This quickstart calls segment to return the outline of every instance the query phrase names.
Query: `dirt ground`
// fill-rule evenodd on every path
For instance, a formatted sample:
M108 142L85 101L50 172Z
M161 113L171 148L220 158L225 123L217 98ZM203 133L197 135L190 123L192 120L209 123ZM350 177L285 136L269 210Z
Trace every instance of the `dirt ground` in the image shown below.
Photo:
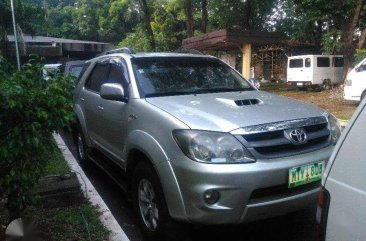
M286 85L280 84L272 84L267 86L265 84L261 90L262 90L292 98L308 103L315 105L328 111L334 115L338 118L342 120L349 120L356 109L359 103L355 102L347 101L343 99L343 88L339 87L334 88L329 90L324 90L320 92L311 91L289 90L287 89Z

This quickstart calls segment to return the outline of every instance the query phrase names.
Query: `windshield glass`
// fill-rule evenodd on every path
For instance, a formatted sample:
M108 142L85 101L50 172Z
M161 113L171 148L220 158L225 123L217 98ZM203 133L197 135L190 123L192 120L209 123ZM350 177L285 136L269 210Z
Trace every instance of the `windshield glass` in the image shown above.
M253 90L253 88L246 82L244 78L228 66L219 60L214 58L186 57L148 57L144 58L138 58L132 59L133 66L139 90L142 97L150 97L176 95L221 92L236 91Z

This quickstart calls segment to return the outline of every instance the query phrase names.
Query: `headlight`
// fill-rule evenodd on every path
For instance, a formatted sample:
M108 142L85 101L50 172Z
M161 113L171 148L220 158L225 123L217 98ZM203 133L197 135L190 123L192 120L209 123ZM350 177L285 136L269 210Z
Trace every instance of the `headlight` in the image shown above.
M228 133L215 132L191 130L173 130L173 136L177 143L180 148L182 149L183 153L193 160L201 162L214 163L244 163L255 162L254 158L251 154L235 137Z
M326 113L325 116L326 116L328 120L329 130L330 130L333 144L334 145L336 144L341 134L340 124L337 118L333 115L329 113Z

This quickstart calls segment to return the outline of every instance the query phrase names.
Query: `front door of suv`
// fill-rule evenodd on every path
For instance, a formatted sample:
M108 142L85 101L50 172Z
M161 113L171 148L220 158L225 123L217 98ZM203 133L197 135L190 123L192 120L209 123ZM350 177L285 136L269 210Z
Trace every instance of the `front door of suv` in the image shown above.
M129 79L126 64L120 59L112 59L109 61L110 69L109 74L106 79L105 83L115 83L119 84L123 87L125 95L125 100L121 101L117 101L111 100L101 99L100 105L103 106L103 110L101 111L100 122L103 123L103 127L98 130L98 135L100 138L100 143L102 146L106 155L113 159L118 161L122 161L123 150L124 146L124 141L126 138L127 133L128 105L127 103L129 90Z

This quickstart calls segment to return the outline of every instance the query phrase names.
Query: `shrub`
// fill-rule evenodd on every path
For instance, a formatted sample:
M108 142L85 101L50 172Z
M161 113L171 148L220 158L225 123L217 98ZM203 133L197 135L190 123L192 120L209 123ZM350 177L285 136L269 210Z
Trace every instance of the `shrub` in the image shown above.
M73 119L72 108L71 94L74 87L74 81L70 78L66 78L61 75L56 76L52 79L45 80L42 76L42 65L39 58L33 57L27 64L23 65L20 71L16 71L11 65L2 60L0 66L0 198L5 198L10 220L20 217L22 212L25 208L33 199L31 193L32 188L36 183L41 175L53 144L52 139L52 133L59 128L69 125Z
M361 61L366 58L366 49L356 49L355 60L355 65L356 65Z

